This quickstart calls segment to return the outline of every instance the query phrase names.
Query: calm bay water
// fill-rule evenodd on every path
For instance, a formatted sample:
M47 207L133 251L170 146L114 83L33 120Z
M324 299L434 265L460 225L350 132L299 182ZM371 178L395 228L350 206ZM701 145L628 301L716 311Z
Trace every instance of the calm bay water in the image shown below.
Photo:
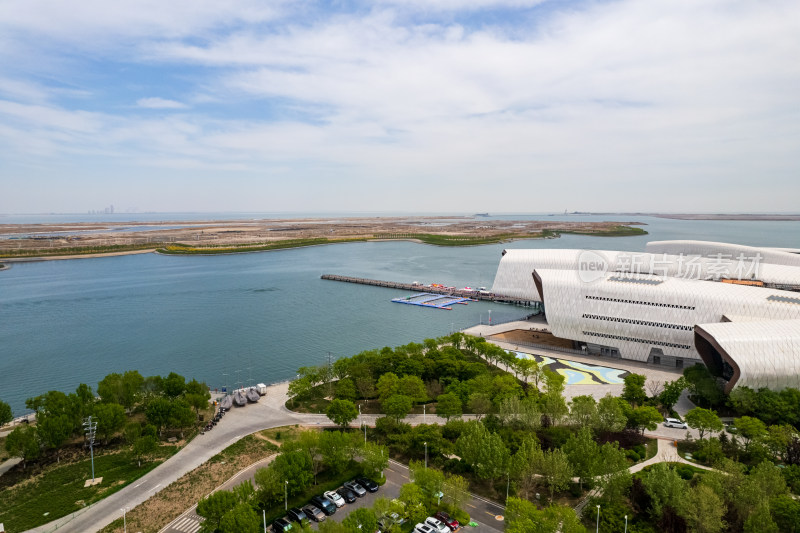
M298 366L324 363L328 350L336 357L351 355L363 350L397 345L442 335L485 321L491 308L493 322L525 316L527 309L481 302L444 311L390 303L391 299L407 292L320 280L322 274L331 273L390 280L490 287L503 248L576 248L642 250L648 240L692 238L768 246L800 247L800 222L681 221L640 217L634 218L648 223L649 236L622 238L606 238L579 236L463 248L443 248L406 242L357 243L261 253L202 257L142 255L18 264L0 274L0 398L10 403L16 415L24 412L24 399L52 389L71 391L82 381L93 386L109 372L137 369L144 375L163 374L173 371L208 382L213 387L234 386L237 381L270 382L293 377ZM571 217L567 220L608 219L608 217Z

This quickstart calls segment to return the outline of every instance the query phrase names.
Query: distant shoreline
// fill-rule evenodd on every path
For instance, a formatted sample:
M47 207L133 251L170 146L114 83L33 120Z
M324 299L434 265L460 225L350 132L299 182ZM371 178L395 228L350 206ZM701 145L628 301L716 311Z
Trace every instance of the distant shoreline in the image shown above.
M572 221L491 220L466 218L455 219L438 217L390 218L367 218L203 222L199 221L188 227L177 223L132 225L100 223L64 224L0 224L0 233L7 237L0 240L0 262L15 262L114 256L156 252L167 255L212 255L269 251L339 243L400 240L438 246L474 246L523 240L557 238L564 234L610 237L638 236L647 234L639 221L606 221L602 222Z
M723 221L800 221L800 214L788 214L784 215L774 214L680 214L658 213L570 213L576 215L611 216L648 216L660 218L679 220L706 220L710 221L714 220Z

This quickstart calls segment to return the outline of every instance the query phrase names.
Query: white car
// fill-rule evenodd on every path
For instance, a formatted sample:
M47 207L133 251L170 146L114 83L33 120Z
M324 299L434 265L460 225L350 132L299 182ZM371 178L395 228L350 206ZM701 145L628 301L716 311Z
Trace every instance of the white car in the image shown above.
M680 420L672 418L666 418L663 425L666 427L681 429L688 429L688 425L684 422L681 422Z
M414 532L415 533L436 533L436 530L432 527L431 526L426 524L419 523L415 525Z
M449 527L441 521L433 517L427 517L424 523L431 527L438 533L450 533Z
M335 491L328 491L324 492L324 496L330 500L335 504L337 508L342 508L345 504L344 499Z

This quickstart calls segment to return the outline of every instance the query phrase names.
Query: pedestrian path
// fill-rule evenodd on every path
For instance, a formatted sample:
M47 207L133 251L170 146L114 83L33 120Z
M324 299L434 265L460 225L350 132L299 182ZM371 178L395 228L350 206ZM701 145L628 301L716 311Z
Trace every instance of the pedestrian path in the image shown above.
M170 524L169 528L163 531L169 532L192 533L196 533L201 527L201 518L198 516L193 512L185 516Z

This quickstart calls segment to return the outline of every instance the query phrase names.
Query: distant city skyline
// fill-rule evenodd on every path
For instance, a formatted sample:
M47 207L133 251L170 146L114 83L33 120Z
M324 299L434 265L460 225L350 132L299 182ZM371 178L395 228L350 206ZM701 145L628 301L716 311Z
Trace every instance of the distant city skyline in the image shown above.
M545 213L549 212L796 213L800 190L800 2L786 0L755 2L690 1L397 0L326 2L176 0L165 4L151 0L73 3L34 0L0 5L0 213L85 213L115 205L114 213L139 212Z

